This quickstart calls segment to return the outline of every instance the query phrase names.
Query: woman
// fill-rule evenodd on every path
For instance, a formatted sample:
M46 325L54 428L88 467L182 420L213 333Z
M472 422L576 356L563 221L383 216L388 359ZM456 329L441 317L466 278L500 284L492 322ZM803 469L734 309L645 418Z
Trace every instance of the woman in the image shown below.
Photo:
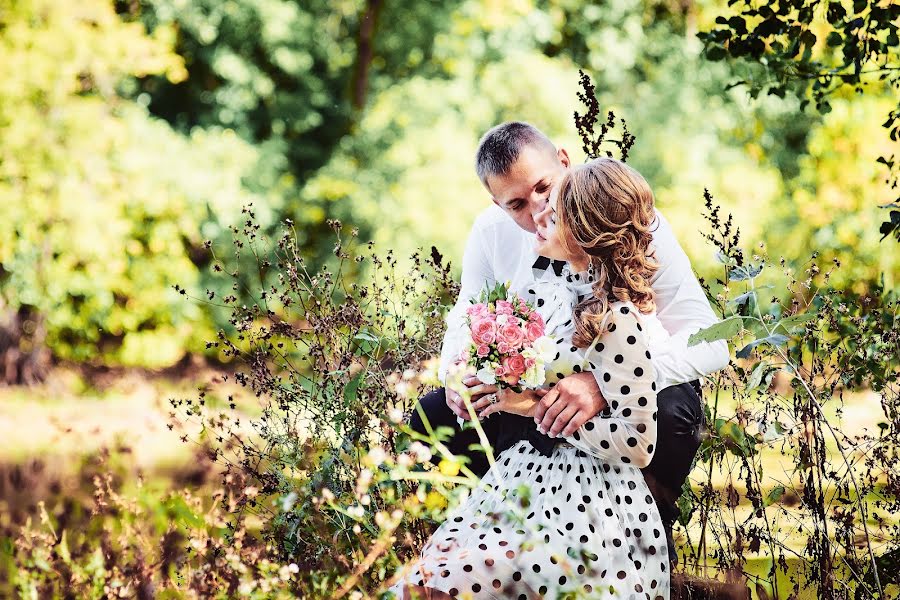
M474 405L483 417L502 410L507 443L481 484L433 534L417 562L410 566L391 590L403 598L555 598L574 591L580 597L667 599L669 594L668 557L660 516L639 469L651 462L656 438L656 386L645 333L655 320L649 277L657 270L649 251L654 198L645 180L623 162L599 158L570 172L553 192L547 209L537 217L536 253L568 262L563 278L536 281L519 294L533 302L546 321L548 333L556 338L559 353L547 369L548 382L585 369L592 371L609 406L572 435L551 448L544 448L531 417L540 394L532 390L518 395L506 389L495 398L482 398Z

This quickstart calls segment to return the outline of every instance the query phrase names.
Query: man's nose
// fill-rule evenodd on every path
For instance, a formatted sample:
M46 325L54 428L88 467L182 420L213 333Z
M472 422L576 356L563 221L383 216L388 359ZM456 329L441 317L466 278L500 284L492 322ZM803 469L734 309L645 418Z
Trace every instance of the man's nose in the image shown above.
M533 204L535 206L533 216L535 223L545 224L551 212L549 202L543 198Z
M536 194L531 198L531 203L533 207L533 213L535 217L539 214L546 212L549 206L549 197L542 194Z

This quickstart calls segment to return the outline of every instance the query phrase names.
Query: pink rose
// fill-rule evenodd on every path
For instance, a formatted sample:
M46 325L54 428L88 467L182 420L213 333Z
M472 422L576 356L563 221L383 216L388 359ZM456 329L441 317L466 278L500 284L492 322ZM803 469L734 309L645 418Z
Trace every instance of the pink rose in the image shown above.
M474 342L479 346L493 344L496 338L497 330L496 324L491 317L484 317L472 323L471 328L471 336Z
M520 347L525 340L526 334L516 322L508 322L497 331L498 342L504 342L512 348L516 349Z
M526 336L529 342L533 342L537 339L544 335L544 328L543 324L538 323L534 322L529 322L526 326Z
M508 375L514 375L517 379L526 371L526 362L524 358L521 354L515 354L505 358L502 362Z
M497 350L501 355L506 354L512 353L515 349L505 342L499 342L497 346Z
M512 315L514 311L514 308L512 303L506 300L497 300L496 304L495 309L496 314L501 315L501 314Z
M469 306L466 310L466 314L474 319L483 317L489 314L488 307L483 303L478 303Z
M486 357L490 352L490 347L487 345L479 345L476 352L477 356L482 357Z
M533 311L533 312L529 314L529 319L528 317L529 322L535 323L539 323L542 327L545 325L544 321L541 315L537 311Z
M525 364L526 370L532 368L536 363L535 359L531 358L527 358L526 360L525 358Z

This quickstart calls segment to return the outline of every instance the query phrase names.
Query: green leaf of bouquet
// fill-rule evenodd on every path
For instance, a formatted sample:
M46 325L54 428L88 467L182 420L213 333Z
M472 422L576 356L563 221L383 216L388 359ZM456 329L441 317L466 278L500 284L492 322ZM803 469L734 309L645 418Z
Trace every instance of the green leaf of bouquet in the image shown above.
M734 337L743 327L743 319L739 316L732 316L711 326L701 330L691 335L688 340L688 346L693 346L699 343L706 342L710 342Z

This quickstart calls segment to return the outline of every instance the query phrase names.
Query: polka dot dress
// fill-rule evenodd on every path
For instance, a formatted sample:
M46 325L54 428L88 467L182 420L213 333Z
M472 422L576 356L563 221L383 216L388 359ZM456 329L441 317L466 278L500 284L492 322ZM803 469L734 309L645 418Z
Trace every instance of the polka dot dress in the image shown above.
M653 600L669 598L669 562L661 518L639 469L652 459L656 435L656 394L653 371L638 309L629 303L613 303L602 332L588 349L572 349L572 308L590 289L594 273L566 274L556 281L538 281L525 290L546 320L548 333L562 341L558 358L548 368L548 381L585 369L593 373L609 406L554 449L552 456L544 457L524 439L503 452L477 488L443 522L424 547L420 559L404 569L392 592L402 599L404 585L431 587L454 597L480 599L579 597Z

